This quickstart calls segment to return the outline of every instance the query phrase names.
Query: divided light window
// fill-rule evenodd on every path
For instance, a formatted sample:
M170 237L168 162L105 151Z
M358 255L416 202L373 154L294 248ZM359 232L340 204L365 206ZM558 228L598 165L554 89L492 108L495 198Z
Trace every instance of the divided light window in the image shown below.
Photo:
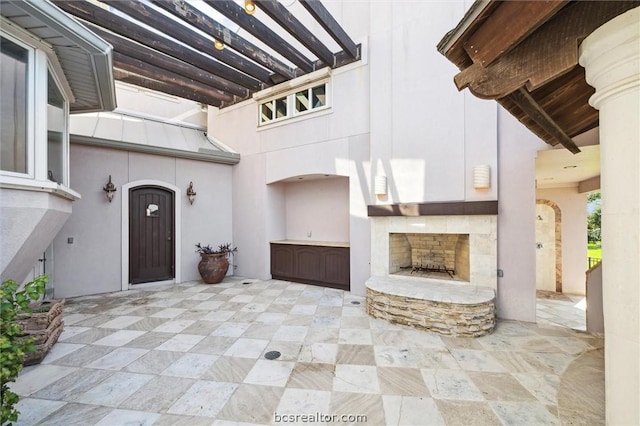
M264 102L260 104L260 125L294 117L324 108L328 106L327 99L327 83L323 83L318 85L313 86Z

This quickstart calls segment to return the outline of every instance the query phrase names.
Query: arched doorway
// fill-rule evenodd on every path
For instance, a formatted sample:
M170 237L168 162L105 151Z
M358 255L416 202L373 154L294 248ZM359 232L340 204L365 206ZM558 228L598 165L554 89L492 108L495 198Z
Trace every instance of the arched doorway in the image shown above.
M561 227L561 212L556 203L548 200L536 200L536 207L536 289L557 292L562 292L562 250Z

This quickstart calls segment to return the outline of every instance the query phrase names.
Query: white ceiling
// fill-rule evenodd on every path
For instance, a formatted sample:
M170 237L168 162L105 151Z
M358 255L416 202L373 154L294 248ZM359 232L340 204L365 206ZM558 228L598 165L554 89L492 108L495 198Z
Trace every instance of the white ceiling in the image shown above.
M562 148L538 151L536 159L536 188L576 187L582 181L595 177L600 175L600 145L580 146L581 152L577 154L573 154L566 149Z

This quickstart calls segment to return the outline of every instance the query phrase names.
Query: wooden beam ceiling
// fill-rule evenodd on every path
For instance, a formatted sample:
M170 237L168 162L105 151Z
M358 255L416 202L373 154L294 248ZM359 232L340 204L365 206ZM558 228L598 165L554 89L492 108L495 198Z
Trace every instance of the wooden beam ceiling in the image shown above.
M268 51L238 34L214 19L215 12L205 13L202 6L195 7L189 0L100 0L100 4L93 0L51 0L67 12L83 20L86 25L114 46L115 79L215 106L224 107L249 98L255 92L327 66L336 68L360 59L360 49L322 5L319 0L310 0L303 10L309 10L309 16L318 22L344 50L335 52L331 50L296 17L275 0L264 0L257 2L261 11L254 16L249 15L232 0L205 0L206 4L250 34L254 38L267 47ZM309 52L304 53L279 36L285 32L293 35ZM214 47L214 39L223 42L225 47L220 51ZM274 21L267 24L258 19L261 14L269 17Z
M568 2L564 0L511 2L490 0L476 2L461 23L446 35L438 45L438 50L461 69L453 79L458 90L467 88L478 98L496 100L537 135L551 145L561 144L574 153L580 151L571 138L598 126L598 112L587 103L594 89L585 82L583 69L578 65L579 45L585 37L607 21L639 5L640 1L588 1Z

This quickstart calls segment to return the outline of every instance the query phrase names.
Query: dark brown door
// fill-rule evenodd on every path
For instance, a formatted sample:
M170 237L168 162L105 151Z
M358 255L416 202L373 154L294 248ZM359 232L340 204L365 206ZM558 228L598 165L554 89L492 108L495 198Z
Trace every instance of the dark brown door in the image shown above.
M133 284L174 279L174 193L159 187L140 187L130 190L129 234L130 282Z

